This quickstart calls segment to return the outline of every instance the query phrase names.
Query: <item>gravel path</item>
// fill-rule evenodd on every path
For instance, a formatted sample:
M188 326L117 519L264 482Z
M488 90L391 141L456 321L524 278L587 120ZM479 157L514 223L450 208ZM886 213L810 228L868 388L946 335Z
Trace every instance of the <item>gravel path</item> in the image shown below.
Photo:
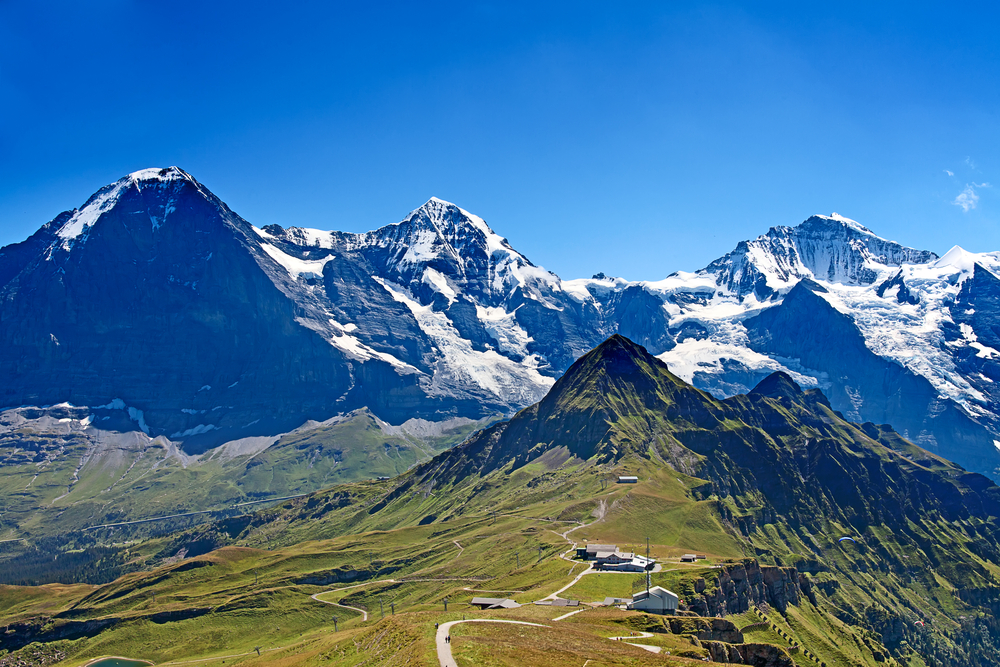
M451 646L450 642L446 642L446 638L450 635L450 630L452 626L462 623L479 622L502 623L533 626L538 627L550 627L544 625L522 621L491 619L471 619L463 621L455 621L447 622L439 626L436 636L436 644L440 667L458 667L452 655Z
M621 641L653 653L660 653L662 649L658 646L646 645L637 643L633 643L633 640L638 639L653 637L653 633L641 631L637 635L614 637L609 638L610 640Z

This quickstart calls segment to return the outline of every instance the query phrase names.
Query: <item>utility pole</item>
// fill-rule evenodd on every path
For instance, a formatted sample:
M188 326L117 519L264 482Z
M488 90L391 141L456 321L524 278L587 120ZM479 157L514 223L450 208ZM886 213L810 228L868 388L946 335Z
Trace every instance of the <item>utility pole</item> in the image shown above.
M649 595L651 574L650 570L648 569L649 563L649 539L647 535L646 542L647 542L646 549L646 555L647 561L646 568L647 566L646 577L646 584L647 600Z
M394 607L394 601L390 603L391 607L391 612L393 616L395 612Z
M336 616L334 616L332 620L333 620L335 627L335 633L338 632L338 620Z
M447 606L449 599L448 597L445 597L443 603L444 601L444 611L447 612Z
M517 564L516 566L518 570L520 568L519 561L519 552L515 552L516 560Z
M539 562L542 558L542 546L539 546L538 551L539 549Z
M255 568L254 572L255 574L255 587L258 583L258 572Z
M381 618L385 619L384 618L384 616L383 599L381 595L379 598L380 608L380 612Z

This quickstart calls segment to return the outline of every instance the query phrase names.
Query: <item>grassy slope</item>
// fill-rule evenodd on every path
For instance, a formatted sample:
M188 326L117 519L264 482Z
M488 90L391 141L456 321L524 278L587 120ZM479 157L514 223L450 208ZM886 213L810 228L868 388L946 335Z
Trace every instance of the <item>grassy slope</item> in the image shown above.
M65 664L77 664L85 657L115 654L148 658L159 662L244 652L256 645L299 647L266 654L271 661L280 653L289 664L321 664L333 652L350 665L349 648L328 636L335 615L343 637L357 629L360 616L346 609L327 606L308 599L312 593L390 578L438 579L395 583L375 583L325 595L323 599L368 609L377 619L380 597L388 615L395 601L397 615L428 614L441 619L445 595L457 605L480 593L463 589L526 591L508 594L523 602L538 599L568 583L579 569L556 556L569 546L557 533L573 525L543 519L552 509L585 515L603 499L609 507L605 519L586 530L627 536L636 544L641 534L628 529L634 520L624 499L638 494L654 500L662 489L664 504L684 506L675 488L662 480L645 482L635 487L612 486L603 491L594 477L590 502L572 499L520 507L520 516L468 511L466 517L446 522L294 543L305 526L290 517L304 506L303 501L290 502L270 514L290 514L281 532L291 544L275 551L231 547L144 573L135 573L102 587L65 587L56 602L25 588L0 587L3 623L16 622L66 609L72 621L117 617L135 619L91 638L57 642L71 657ZM607 644L593 639L614 635L619 629L611 625L601 630L578 630L558 654L568 662L583 654L610 664L629 664L628 656L646 657L625 646L622 656L607 654ZM482 641L456 641L456 653L471 658L486 652L504 665L526 647L551 646L553 635L541 643L498 642L497 632L477 628L467 636L483 637ZM598 582L615 577L628 592L637 575L588 575L564 596L588 599L605 597ZM700 550L719 541L714 528L701 534L691 530L690 538L652 544L653 553ZM410 637L413 621L398 620L381 641L411 641L423 647L417 654L429 654L429 640ZM150 614L210 607L209 615L162 624L148 619ZM308 521L310 533L322 533L335 522L336 511ZM387 485L367 483L354 486L376 499ZM550 619L566 611L529 607L518 614L541 614ZM689 500L685 502L697 516L702 502ZM385 664L429 664L433 662L393 663L387 655ZM305 580L331 581L325 585L308 584ZM543 471L539 477L550 480L553 471ZM252 665L256 656L239 658ZM519 552L521 568L516 567L515 551ZM280 520L267 523L271 530Z
M87 526L210 509L232 514L227 508L238 502L310 492L344 482L398 474L462 440L483 423L470 423L451 428L438 435L419 437L401 431L389 435L371 414L361 410L341 422L289 433L261 453L227 458L218 454L185 464L160 445L151 446L139 436L121 436L96 455L88 455L88 441L70 434L60 438L22 433L18 437L45 439L59 454L50 453L43 462L14 456L0 474L0 498L4 498L4 511L0 519L0 539L28 536L28 542L0 542L0 559L29 559L37 547L46 551L84 549L110 542L120 543L127 539L118 531L114 536L79 533L77 529ZM130 526L129 533L134 538L206 520L212 515ZM0 457L25 444L8 437L0 448Z

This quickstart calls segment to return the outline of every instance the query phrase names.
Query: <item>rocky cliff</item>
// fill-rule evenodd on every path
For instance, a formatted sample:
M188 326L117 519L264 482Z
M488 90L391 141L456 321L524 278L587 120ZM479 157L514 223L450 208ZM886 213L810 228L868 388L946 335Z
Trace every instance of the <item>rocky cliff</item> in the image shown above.
M741 564L723 564L711 584L702 577L694 581L692 589L684 594L685 608L704 616L726 615L742 613L757 605L767 604L783 612L789 604L798 604L803 590L808 584L794 567L781 567L761 565L754 559L746 559Z

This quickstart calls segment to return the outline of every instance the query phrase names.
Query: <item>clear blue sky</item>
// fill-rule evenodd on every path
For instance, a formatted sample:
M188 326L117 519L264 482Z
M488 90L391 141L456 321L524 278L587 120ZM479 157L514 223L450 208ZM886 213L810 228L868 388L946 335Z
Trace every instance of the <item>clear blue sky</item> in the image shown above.
M0 0L0 244L20 241L60 211L81 205L93 191L131 171L150 166L183 166L250 222L361 231L396 221L434 195L479 214L532 260L570 279L601 271L634 279L658 279L677 269L694 270L775 224L796 224L812 213L840 212L899 242L944 253L955 243L974 251L1000 250L1000 12L988 4L916 3L629 3L625 10L606 2L480 2L318 3L94 1L83 3Z

